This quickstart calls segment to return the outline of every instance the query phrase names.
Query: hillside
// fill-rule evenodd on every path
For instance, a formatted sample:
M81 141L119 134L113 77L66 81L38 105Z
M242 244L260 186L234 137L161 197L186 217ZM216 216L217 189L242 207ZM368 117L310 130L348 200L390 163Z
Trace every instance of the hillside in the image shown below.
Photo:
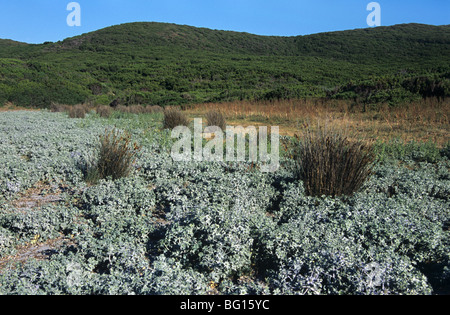
M107 104L117 98L124 104L180 104L227 101L238 99L269 99L315 97L348 98L369 103L388 102L394 104L425 96L448 97L450 93L450 26L435 26L410 24L291 37L260 36L246 33L213 30L173 24L140 22L113 26L58 42L33 45L0 39L0 104L9 101L17 104L44 107L53 102L72 104L89 101L100 104Z

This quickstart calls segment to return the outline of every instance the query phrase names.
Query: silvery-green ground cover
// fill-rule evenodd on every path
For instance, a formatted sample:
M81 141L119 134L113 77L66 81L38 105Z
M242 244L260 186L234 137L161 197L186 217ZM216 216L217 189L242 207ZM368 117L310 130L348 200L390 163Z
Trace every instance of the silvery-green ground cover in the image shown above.
M306 196L301 182L297 181L287 167L289 160L276 173L263 173L245 163L173 162L170 156L170 132L160 130L161 116L129 115L104 120L90 113L85 119L70 119L60 112L0 112L0 294L436 294L447 292L450 279L449 223L450 219L450 166L447 149L429 159L426 152L415 150L384 157L362 190L348 198L316 198ZM83 170L94 153L99 135L113 126L128 130L142 147L131 176L114 181L104 180L89 186L83 179Z

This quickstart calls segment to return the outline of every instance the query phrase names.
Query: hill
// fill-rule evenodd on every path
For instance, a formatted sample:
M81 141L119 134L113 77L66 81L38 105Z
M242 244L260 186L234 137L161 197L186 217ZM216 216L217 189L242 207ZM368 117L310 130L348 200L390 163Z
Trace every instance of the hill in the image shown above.
M0 39L0 104L9 101L21 105L44 107L53 102L72 104L83 102L106 104L117 98L123 104L182 104L249 99L253 100L314 97L347 98L368 103L388 102L394 104L420 97L432 96L445 97L450 96L450 26L436 26L409 24L290 37L264 36L228 31L213 30L182 25L140 22L117 25L57 42L34 45Z

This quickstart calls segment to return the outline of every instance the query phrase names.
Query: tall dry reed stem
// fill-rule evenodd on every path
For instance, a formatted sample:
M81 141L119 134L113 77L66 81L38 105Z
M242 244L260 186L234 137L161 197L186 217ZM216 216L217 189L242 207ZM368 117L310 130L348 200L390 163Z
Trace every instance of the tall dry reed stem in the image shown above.
M72 118L85 118L85 116L88 111L88 107L82 104L77 104L79 105L70 106L69 109L69 117Z
M96 168L97 176L103 179L110 177L114 180L124 177L127 177L131 172L133 164L135 163L136 157L141 148L135 143L131 143L131 135L125 132L123 133L113 128L111 131L106 131L104 135L100 136L99 150Z
M189 121L187 117L183 112L176 108L166 108L164 111L163 129L172 129L178 126L187 126L189 125Z
M344 131L329 127L325 126L320 126L315 130L308 128L304 131L302 136L297 138L296 146L293 151L293 157L296 164L296 169L297 175L304 183L306 194L312 196L320 196L324 195L333 197L345 195L351 195L360 189L371 174L371 171L375 161L375 155L371 146L364 141L350 140Z
M218 110L211 110L206 114L207 126L215 126L219 127L223 130L226 130L226 119L222 112Z

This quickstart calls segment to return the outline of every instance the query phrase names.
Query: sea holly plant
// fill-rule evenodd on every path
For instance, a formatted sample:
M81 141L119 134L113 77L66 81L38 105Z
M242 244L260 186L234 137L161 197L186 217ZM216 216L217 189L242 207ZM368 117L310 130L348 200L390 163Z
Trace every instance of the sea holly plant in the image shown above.
M160 130L161 116L150 117L150 129L130 115L109 120L87 113L86 118L70 119L64 113L36 112L8 112L0 114L0 282L0 294L318 294L447 294L450 277L450 199L450 163L445 155L433 155L433 159L405 159L398 149L399 144L386 144L383 162L373 166L371 174L354 194L342 196L315 196L308 194L305 182L298 177L290 154L280 154L280 166L276 172L265 172L251 166L251 161L210 161L202 160L174 161L168 151L170 134ZM99 153L99 138L109 139L114 148L127 148L132 151L119 150L134 161L128 176L115 179L111 176L87 185L81 165L88 155ZM407 147L406 157L416 157L421 151L416 145ZM40 204L28 202L33 198L51 197L56 191L61 194ZM45 186L36 193L37 182ZM134 143L143 147L135 151Z

